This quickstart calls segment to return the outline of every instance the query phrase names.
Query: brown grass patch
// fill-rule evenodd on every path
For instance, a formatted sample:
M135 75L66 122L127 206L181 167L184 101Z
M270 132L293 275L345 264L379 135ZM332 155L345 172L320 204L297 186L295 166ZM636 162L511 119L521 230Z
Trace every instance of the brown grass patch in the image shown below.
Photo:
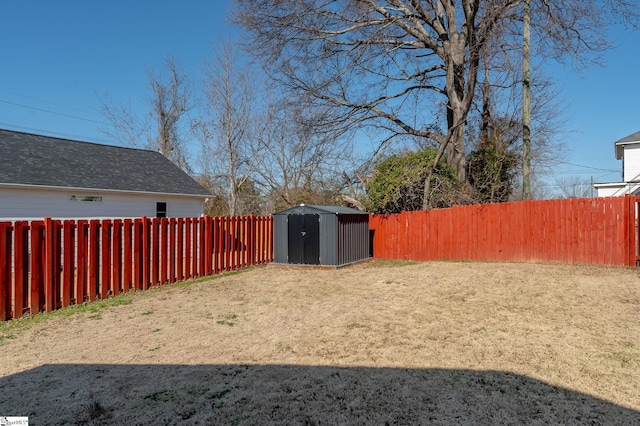
M96 315L89 312L68 316L56 316L26 328L0 329L0 404L0 415L29 415L34 423L145 423L256 424L281 423L307 424L460 423L593 423L640 424L640 278L636 269L528 264L434 262L410 264L377 261L337 270L306 270L273 265L210 281L134 295L132 304L109 306Z

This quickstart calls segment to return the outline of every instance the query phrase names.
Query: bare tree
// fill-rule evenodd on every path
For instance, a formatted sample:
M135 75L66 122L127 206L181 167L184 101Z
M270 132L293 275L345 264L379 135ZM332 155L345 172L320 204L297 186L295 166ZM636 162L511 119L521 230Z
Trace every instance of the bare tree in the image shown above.
M255 106L257 99L254 81L249 69L241 64L236 49L231 41L226 41L214 55L214 59L204 67L204 80L203 85L204 101L202 111L202 118L195 122L194 128L201 142L200 165L214 193L222 194L230 215L244 214L244 210L241 201L241 190L248 182L255 169L258 153L255 146L255 134L254 130Z
M467 117L474 99L482 55L487 54L487 44L504 50L504 56L514 56L515 46L521 46L523 0L470 0L452 1L430 0L339 0L331 1L309 0L237 0L236 19L252 36L248 41L251 51L262 57L280 82L306 96L306 102L326 107L328 122L349 127L373 126L384 132L380 145L407 135L426 139L440 147L432 169L446 151L448 162L455 167L459 178L465 180ZM589 63L608 46L605 30L613 17L625 16L631 22L638 18L638 8L634 1L622 0L585 2L581 0L538 0L531 5L532 51L554 59L570 59L579 64ZM425 202L429 183L428 177L425 181Z
M300 1L239 0L238 21L254 36L250 45L276 67L283 82L309 96L310 100L326 107L333 125L338 122L345 126L374 126L385 132L381 144L406 135L427 139L440 146L439 158L445 153L462 181L465 177L465 121L474 96L480 54L494 27L509 11L518 5L519 1L468 1L460 3L399 0L384 2L369 0L323 2L311 0ZM441 115L434 114L433 106L440 109Z
M304 113L297 105L290 103L285 99L271 99L259 135L260 160L257 164L257 173L265 194L270 194L270 203L275 210L301 203L325 204L335 202L342 186L340 169L350 162L350 144L334 133L320 131L314 125L319 118Z
M560 198L587 198L593 196L593 183L588 179L583 179L576 176L568 177L556 179L555 184L557 189L557 193Z
M476 191L481 190L477 195L476 202L496 202L523 198L523 183L516 184L516 178L522 176L524 143L522 120L522 97L520 92L522 60L518 45L509 51L501 40L505 40L505 36L497 34L493 42L488 43L482 56L481 73L477 87L477 95L468 117L468 143L470 150L468 161L468 179ZM532 175L548 175L566 155L563 133L567 133L563 106L556 87L543 72L543 68L537 64L536 71L533 75L531 87L531 149ZM539 188L535 188L531 196L546 196ZM535 179L536 185L540 186L540 179Z
M163 74L159 74L151 70L147 72L149 81L149 95L146 101L149 109L148 113L140 117L132 111L130 103L125 104L113 102L107 94L100 99L103 114L112 126L99 129L104 133L127 145L156 150L180 167L186 170L190 170L187 158L187 129L181 125L185 115L191 108L191 96L189 82L185 74L180 72L176 63L172 57L167 57L164 63L165 69Z
M533 153L531 134L532 130L530 100L532 87L531 72L531 56L532 46L541 57L564 61L568 58L576 68L591 64L601 65L601 53L612 47L607 35L607 29L612 23L621 22L637 27L640 11L637 2L625 0L586 1L574 0L523 0L522 53L522 121L523 130L522 145L522 157L523 199L531 198L531 180ZM536 33L536 37L532 39L531 31Z

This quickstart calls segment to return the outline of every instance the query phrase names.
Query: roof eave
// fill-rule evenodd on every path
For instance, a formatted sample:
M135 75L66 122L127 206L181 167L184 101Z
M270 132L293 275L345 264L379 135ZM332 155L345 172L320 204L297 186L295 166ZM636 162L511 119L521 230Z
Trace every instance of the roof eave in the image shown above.
M174 193L128 190L122 190L95 188L73 187L52 186L44 185L22 184L4 183L0 183L0 188L4 187L16 189L37 189L63 191L83 191L88 192L111 193L124 194L147 195L176 196L205 199L214 196L211 194L196 194Z
M611 188L620 187L620 188L624 187L628 185L628 183L622 182L615 182L613 183L595 183L592 185L596 188Z

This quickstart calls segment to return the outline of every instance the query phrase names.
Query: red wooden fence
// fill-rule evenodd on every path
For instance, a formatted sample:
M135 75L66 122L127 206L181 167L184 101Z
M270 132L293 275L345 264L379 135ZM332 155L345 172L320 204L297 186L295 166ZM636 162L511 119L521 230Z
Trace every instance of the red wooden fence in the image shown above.
M624 197L527 201L484 205L462 206L436 210L384 215L371 215L370 228L373 233L373 254L375 258L421 260L523 261L554 262L572 264L591 264L633 266L638 259L636 217L639 198L628 196Z
M132 290L144 290L150 287L198 277L203 277L252 265L272 262L273 223L270 216L246 216L242 217L222 217L104 220L57 220L0 222L0 320L19 318L26 313L33 314L104 298Z

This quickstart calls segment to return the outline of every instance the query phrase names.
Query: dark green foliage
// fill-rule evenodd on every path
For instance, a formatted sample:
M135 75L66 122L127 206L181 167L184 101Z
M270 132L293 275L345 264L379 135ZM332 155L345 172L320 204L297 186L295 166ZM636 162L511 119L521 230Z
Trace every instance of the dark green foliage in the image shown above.
M422 208L425 182L438 151L433 147L428 147L421 151L415 152L404 152L388 156L375 164L373 178L366 189L369 200L368 210L377 213L393 213L404 211L420 210ZM431 178L431 185L428 202L428 208L448 207L453 204L461 187L457 179L454 169L447 165L446 158L442 157Z
M513 190L513 185L519 163L519 159L516 153L509 150L501 140L499 135L493 134L480 143L476 150L471 152L467 160L468 171L467 175L470 184L474 190L476 202L482 203L508 202Z

